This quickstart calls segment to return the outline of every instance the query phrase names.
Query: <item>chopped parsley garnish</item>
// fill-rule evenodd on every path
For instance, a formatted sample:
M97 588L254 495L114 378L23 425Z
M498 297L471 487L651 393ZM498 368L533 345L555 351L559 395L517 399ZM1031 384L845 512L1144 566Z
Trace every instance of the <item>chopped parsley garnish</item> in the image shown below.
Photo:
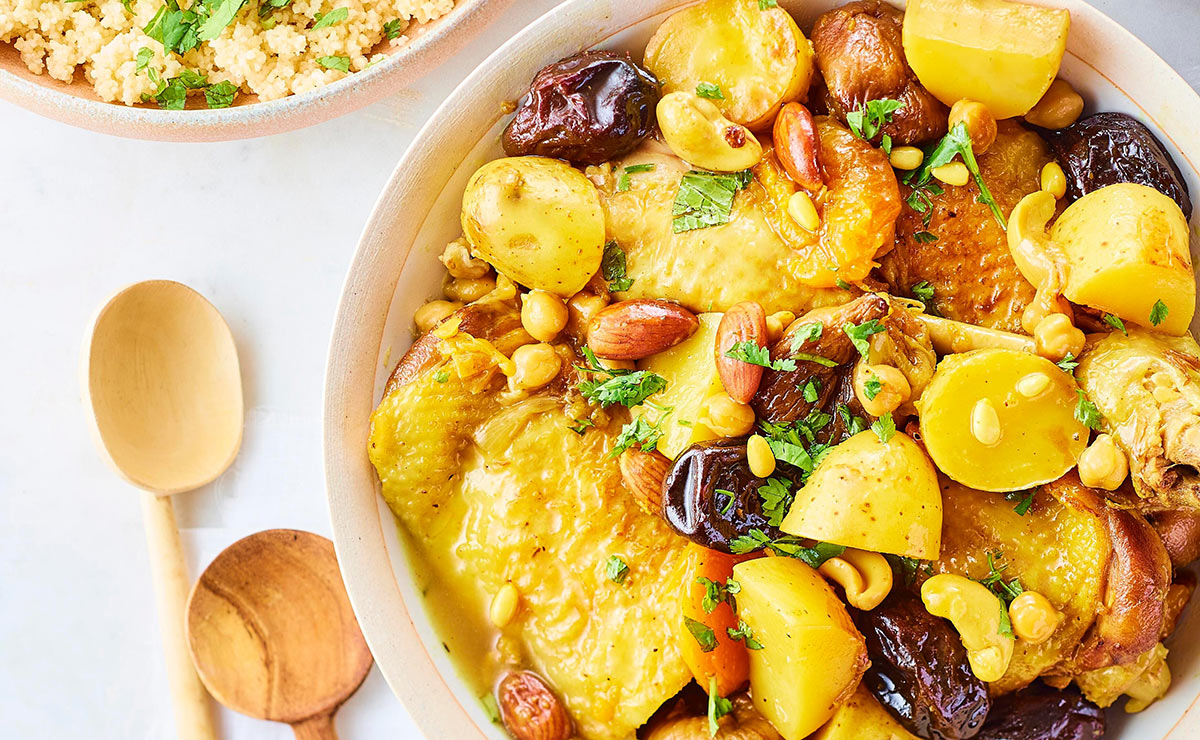
M650 452L655 449L664 432L661 426L664 415L655 424L650 424L641 416L624 425L615 442L613 449L609 454L609 458L615 458L625 451L636 445L644 452Z
M1016 491L1005 494L1006 501L1020 501L1012 510L1020 516L1024 516L1030 509L1037 489L1035 488L1024 492Z
M402 20L397 18L385 22L383 26L383 30L387 39L393 40L399 37L403 32L407 24Z
M1074 354L1068 353L1064 358L1056 363L1056 364L1060 369L1068 374L1073 374L1074 370L1080 363L1074 359Z
M776 460L794 466L800 470L802 483L815 468L818 456L824 452L824 445L815 444L815 435L831 421L831 417L815 408L806 419L797 422L773 424L764 420L760 422L760 427ZM806 449L806 441L810 446Z
M878 377L872 374L864 383L864 393L868 400L874 400L882 390L882 382Z
M872 335L886 331L886 328L879 323L878 319L871 319L861 324L855 325L847 322L842 327L843 332L849 337L853 345L864 358L868 356L870 348L868 338Z
M919 243L932 243L938 241L938 237L931 232L927 231L914 232L913 239Z
M1078 399L1077 404L1074 410L1074 418L1087 427L1094 430L1099 430L1102 421L1102 417L1097 407L1087 396L1083 390L1076 389Z
M281 9L290 5L293 0L262 0L259 5L258 12L260 19L266 19L274 10ZM265 22L263 26L268 28L275 25L272 18L269 27ZM385 30L387 26L385 23Z
M792 557L801 560L811 567L816 568L831 558L841 556L845 551L846 547L829 543L819 542L807 548L800 539L788 536L773 540L760 529L751 529L748 534L739 536L730 542L730 549L733 554L745 554L766 548L780 556Z
M815 341L821 337L823 332L823 322L817 321L800 325L794 332L791 341L791 350L798 351L803 344L811 341Z
M734 344L730 349L725 352L725 356L739 361L777 371L790 372L796 370L795 360L786 358L772 361L770 357L770 350L766 347L760 347L752 341L742 341Z
M494 695L489 693L481 696L480 700L489 719L492 723L499 724L501 721L501 717L498 702Z
M998 628L998 633L1002 636L1011 638L1015 638L1007 606L1001 599L1000 602L1000 622Z
M933 211L932 197L944 194L944 189L934 179L930 179L921 185L913 185L912 191L906 199L907 205L916 212L922 215L923 226L928 229L932 221Z
M1168 306L1159 298L1152 307L1149 316L1149 321L1153 326L1157 326L1163 322L1168 317L1169 311Z
M869 141L875 138L880 132L883 126L891 120L893 114L906 106L902 101L884 98L876 100L867 101L864 105L860 105L857 109L846 114L846 122L851 131L859 138Z
M928 213L930 204L926 195L920 207L913 205L913 198L920 191L927 190L935 194L941 194L926 187L932 179L932 171L951 162L960 155L980 192L977 200L990 208L997 223L1006 231L1007 224L1003 214L983 179L973 150L970 135L966 123L961 121L952 127L950 131L927 156L921 167L908 175L905 179L906 184L910 184L914 189L908 200L911 207L920 213ZM922 196L917 196L919 202Z
M808 353L795 352L791 359L795 361L802 361L811 362L826 367L836 367L838 363L835 361L821 356Z
M227 108L231 106L239 89L235 84L229 81L223 81L207 87L204 92L207 105L209 109L214 109Z
M715 493L724 495L728 498L726 502L719 511L720 514L725 515L731 511L736 499L735 494L731 491L723 489L716 489Z
M928 576L934 575L934 571L931 563L922 561L911 557L901 556L885 555L885 557L891 564L894 570L899 570L903 578L905 584L910 587L915 584L918 573Z
M763 644L755 639L753 631L747 623L740 619L736 628L727 628L727 633L732 640L737 641L743 641L748 650L762 650Z
M896 432L896 427L891 412L887 412L870 425L870 428L884 445L892 439Z
M987 587L1001 599L1005 605L1025 591L1019 578L1015 577L1006 582L1003 578L1003 574L1009 566L1005 563L997 563L1005 557L999 550L987 553L987 561L989 568L989 573L977 582Z
M626 253L615 240L610 240L604 245L601 266L601 273L605 280L609 281L608 287L611 292L620 292L629 290L633 283L632 279L628 278L626 272Z
M350 58L346 56L323 56L316 60L319 65L327 69L345 72L349 72Z
M1120 331L1127 336L1128 332L1121 318L1111 313L1105 313L1102 318L1104 322L1115 329Z
M715 737L720 729L718 720L733 711L731 701L720 696L717 691L717 679L715 675L709 678L708 697L708 725L711 737ZM760 0L760 8L762 0Z
M140 47L135 55L136 63L135 73L138 73L147 68L147 67L153 58L153 51L147 47Z
M317 14L314 25L309 30L316 30L332 26L345 20L348 18L348 8L344 7L338 7L324 14Z
M818 401L821 387L821 381L816 378L810 378L802 387L802 396L805 401L809 403L814 403Z
M146 71L148 78L156 87L155 94L142 93L143 102L156 102L160 108L168 110L184 110L186 103L187 95L190 90L205 90L208 86L206 74L190 70L184 69L179 76L163 81L153 67L148 67Z
M716 648L717 644L717 639L712 629L700 621L684 616L685 624L689 632L699 645L702 652L710 652Z
M792 503L794 496L792 492L792 481L777 477L772 477L767 480L765 485L759 487L757 491L762 503L762 512L767 516L768 524L774 527L779 527ZM808 457L807 452L804 457Z
M578 384L578 390L588 400L606 407L618 404L631 408L644 402L648 397L665 389L667 384L665 378L652 372L644 370L632 371L620 369L607 369L599 366L596 356L590 349L585 347L582 351L590 365L576 368L581 371L591 373L603 373L611 376L602 381L592 380L583 381Z
M760 10L765 10L777 7L777 0L758 0L758 6Z
M839 278L835 281L835 285L840 289L848 291L852 289L852 286L844 280Z
M616 185L616 192L625 192L631 189L631 182L630 175L636 173L653 171L657 165L650 163L644 163L624 167Z
M619 584L623 583L628 575L629 569L624 560L619 555L612 555L606 561L605 567L607 578L614 583Z
M197 35L198 41L210 41L220 36L224 29L232 23L238 13L245 4L247 0L219 0L219 5L211 11L211 14L200 27ZM210 9L213 0L209 0Z
M938 315L934 304L934 288L926 281L922 281L911 286L910 291L916 300L920 301L924 306L926 313L932 316Z
M724 174L692 170L682 177L673 205L673 232L677 233L729 223L735 194L748 185L752 178L750 170L729 174Z
M854 416L847 405L839 403L836 409L846 428L846 433L850 436L866 430L867 426L866 422L860 417Z
M441 370L434 373L433 378L436 382L440 383L444 383L448 382L450 376L448 371L444 370Z
M722 603L728 603L732 609L736 612L736 594L740 593L740 583L732 578L723 583L704 577L698 577L695 582L705 587L705 593L701 604L705 614L710 614Z
M574 419L572 423L567 426L572 431L581 436L585 433L586 429L595 426L594 422L590 419Z
M724 100L725 97L719 85L712 83L702 81L697 84L696 91L696 95L702 98L718 100Z

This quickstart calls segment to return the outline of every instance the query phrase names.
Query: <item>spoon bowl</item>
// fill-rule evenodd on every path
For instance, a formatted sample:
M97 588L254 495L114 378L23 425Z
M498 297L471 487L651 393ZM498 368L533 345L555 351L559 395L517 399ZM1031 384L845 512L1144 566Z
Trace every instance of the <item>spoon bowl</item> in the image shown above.
M249 716L291 724L298 738L333 738L332 715L362 684L373 661L352 610L340 574L332 542L316 534L284 529L263 531L238 541L219 554L195 583L187 605L187 639L198 673L211 694L228 707Z

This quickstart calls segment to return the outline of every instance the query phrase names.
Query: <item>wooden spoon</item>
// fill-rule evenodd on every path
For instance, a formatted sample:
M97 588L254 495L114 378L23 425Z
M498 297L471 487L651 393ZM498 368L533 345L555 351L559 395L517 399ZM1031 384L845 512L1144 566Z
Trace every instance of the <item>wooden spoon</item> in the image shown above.
M204 683L213 696L230 708L249 716L290 724L298 740L336 740L332 715L359 688L374 662L351 609L331 541L303 531L279 529L260 532L238 541L218 555L196 582L188 602L187 635L192 657Z
M100 310L90 332L84 387L93 411L94 430L109 461L126 480L143 489L141 504L179 738L186 740L216 740L210 704L188 656L184 634L184 613L189 581L170 494L196 489L214 480L230 465L240 447L243 425L243 399L238 358L230 329L216 309L202 296L186 286L172 281L147 281L124 288Z

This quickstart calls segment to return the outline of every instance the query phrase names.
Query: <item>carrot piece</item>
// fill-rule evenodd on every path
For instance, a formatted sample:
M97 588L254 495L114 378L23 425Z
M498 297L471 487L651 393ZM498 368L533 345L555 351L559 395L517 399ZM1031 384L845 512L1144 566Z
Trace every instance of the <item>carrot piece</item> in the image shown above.
M689 544L679 567L682 615L679 625L679 642L684 660L699 685L708 691L711 678L715 676L718 694L725 696L737 690L748 681L749 657L745 644L729 637L728 630L737 628L738 619L734 611L726 601L721 601L710 613L704 610L704 601L707 590L700 578L706 578L723 586L732 575L734 564L746 559L722 553L694 544ZM694 620L711 630L717 646L706 652L688 625L690 620Z

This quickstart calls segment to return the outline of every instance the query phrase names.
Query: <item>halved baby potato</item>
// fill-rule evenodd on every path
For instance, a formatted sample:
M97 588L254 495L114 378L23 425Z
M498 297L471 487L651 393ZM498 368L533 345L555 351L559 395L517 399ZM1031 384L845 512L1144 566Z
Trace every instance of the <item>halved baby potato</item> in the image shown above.
M695 93L701 83L719 86L721 97L712 100L729 120L757 130L768 128L782 104L800 99L807 92L813 73L814 55L810 44L789 14L781 8L760 8L758 0L707 0L669 16L650 38L645 53L645 64L663 84L663 94L683 91Z
M1050 361L1030 353L1004 349L984 349L944 357L919 402L921 431L926 450L943 473L963 484L979 490L1003 492L1021 490L1056 480L1073 467L1088 442L1089 431L1075 416L1078 389L1072 378Z

